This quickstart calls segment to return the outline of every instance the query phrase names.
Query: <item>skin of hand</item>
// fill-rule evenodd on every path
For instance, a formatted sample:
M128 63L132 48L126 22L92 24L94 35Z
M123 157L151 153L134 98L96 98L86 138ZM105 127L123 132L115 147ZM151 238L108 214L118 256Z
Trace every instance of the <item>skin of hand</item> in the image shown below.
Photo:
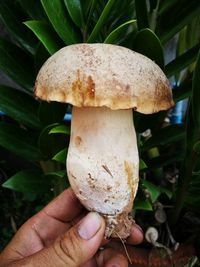
M87 267L96 267L100 266L111 267L127 267L128 263L127 259L116 251L110 249L98 250L105 242L104 238L105 224L104 220L101 216L94 212L86 212L86 211L75 196L71 188L68 188L39 212L28 220L18 231L10 242L0 255L0 267L22 267L20 266L33 267L37 266L44 267L67 267L65 266L76 267L80 266ZM143 238L143 233L138 225L134 225L130 236L127 241L128 243L135 244L142 242Z

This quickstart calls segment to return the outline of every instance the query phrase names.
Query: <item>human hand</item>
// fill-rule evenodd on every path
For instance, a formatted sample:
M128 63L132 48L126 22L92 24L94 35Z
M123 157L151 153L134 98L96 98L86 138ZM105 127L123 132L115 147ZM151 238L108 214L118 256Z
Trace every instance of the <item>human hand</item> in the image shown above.
M105 267L118 266L124 267L128 266L127 259L116 251L110 249L106 249L97 253L98 250L102 243L105 229L105 224L104 220L101 216L94 212L87 213L76 197L71 189L67 189L38 213L31 218L21 227L8 245L0 255L0 267L19 267L23 266L30 267L67 267L65 266L76 267L81 266L88 267L107 266ZM127 241L132 244L137 244L141 242L143 238L143 234L138 226L134 225L130 236Z

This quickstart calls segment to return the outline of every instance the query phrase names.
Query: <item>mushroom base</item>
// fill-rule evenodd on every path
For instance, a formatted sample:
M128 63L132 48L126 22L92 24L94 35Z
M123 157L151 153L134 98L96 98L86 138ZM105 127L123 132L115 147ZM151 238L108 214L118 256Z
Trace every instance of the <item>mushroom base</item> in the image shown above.
M71 136L67 159L67 170L70 183L72 188L82 204L90 211L95 211L101 214L106 220L107 225L105 234L105 238L114 237L126 238L130 233L132 222L129 216L131 212L138 185L138 172L139 162L136 137L135 130L133 124L132 110L112 110L106 107L98 108L81 108L73 107L71 131Z
M126 239L130 234L132 226L134 222L133 217L132 219L131 215L125 214L121 213L123 214L113 215L103 215L106 221L105 238L105 239L109 239L111 237L115 238Z

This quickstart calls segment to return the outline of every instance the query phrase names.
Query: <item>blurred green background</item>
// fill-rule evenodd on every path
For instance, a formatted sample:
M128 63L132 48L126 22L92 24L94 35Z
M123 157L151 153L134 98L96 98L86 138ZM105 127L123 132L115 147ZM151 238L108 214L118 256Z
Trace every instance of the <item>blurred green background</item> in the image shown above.
M0 245L1 250L22 223L68 186L65 164L65 160L70 136L70 122L63 119L66 113L70 114L70 105L57 103L46 103L36 100L33 95L34 82L38 71L47 58L61 48L67 45L83 42L92 43L96 42L118 44L143 54L155 61L163 70L170 81L176 106L173 110L152 115L146 115L136 114L135 119L141 163L140 170L140 186L134 206L133 213L137 221L145 230L150 226L157 227L159 234L159 242L170 248L174 246L170 236L174 237L177 242L185 242L189 239L199 252L200 218L200 62L199 50L200 26L200 1L196 0L134 0L107 0L6 0L0 0L0 21L1 25L0 54L1 83L0 88L0 109L2 113L0 119Z

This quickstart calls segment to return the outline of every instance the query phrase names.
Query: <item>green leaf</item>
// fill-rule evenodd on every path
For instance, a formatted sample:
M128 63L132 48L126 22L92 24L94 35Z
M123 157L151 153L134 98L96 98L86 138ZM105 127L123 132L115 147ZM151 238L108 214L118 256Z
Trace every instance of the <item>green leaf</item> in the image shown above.
M51 129L49 133L50 134L63 134L70 135L70 130L68 126L64 125L57 125Z
M198 171L193 171L192 175L193 174L195 176L200 176L200 170Z
M189 154L193 153L193 149L194 145L197 140L198 130L195 124L193 114L192 105L191 100L188 105L188 110L186 120L186 139L187 155L191 155Z
M108 0L108 1L101 14L94 28L87 41L89 43L95 42L96 39L98 35L102 29L103 26L109 15L109 13L110 13L115 2L115 0Z
M175 59L166 65L165 70L165 74L168 76L166 77L170 77L178 73L192 63L196 60L200 46L199 44L190 49L186 52Z
M147 1L145 0L135 0L136 17L137 19L138 29L148 28L149 26L148 16L147 5Z
M192 94L192 80L190 79L186 79L188 80L183 81L179 86L174 88L172 91L173 95L173 99L175 103L176 103L181 100L185 99L191 96Z
M153 210L151 202L147 199L137 198L136 199L134 202L133 209L136 210L140 210L151 211Z
M157 186L150 182L146 180L142 180L142 183L146 188L149 192L151 196L152 203L154 203L162 193L166 194L170 200L172 196L172 192L167 189L163 187Z
M180 55L185 52L186 48L187 48L186 43L186 34L187 28L185 27L179 32L178 41L177 39L176 53L176 57Z
M23 124L24 124L29 127L34 128L40 128L41 124L37 116L37 111L39 107L38 102L28 95L13 88L1 85L0 86L0 110L6 113L6 115Z
M53 54L63 46L62 42L61 41L54 30L53 29L48 23L42 21L38 21L32 20L33 21L28 21L24 23L27 27L31 29L37 37L42 43L49 53L50 54L52 55Z
M149 0L150 10L151 13L155 8L156 10L156 8L158 4L159 0Z
M57 176L61 178L64 178L62 177L66 176L66 170L61 170L57 171L51 172L46 173L46 176Z
M168 8L163 12L159 15L158 22L159 27L157 27L158 31L158 36L159 36L162 43L166 43L169 40L186 25L187 25L195 18L199 15L200 11L200 2L195 0L191 0L189 1L176 1L176 3L169 8Z
M50 0L41 0L44 9L47 15L55 30L64 42L68 45L81 42L80 34L75 27L68 15L65 9L65 7L63 1L59 0L54 1Z
M112 31L106 38L104 42L104 43L108 43L112 44L115 43L115 44L119 43L119 39L122 34L123 34L123 38L124 37L124 33L125 29L123 28L129 28L127 27L131 25L129 24L132 24L136 22L136 20L130 20L122 24Z
M94 18L96 24L97 19L95 18L94 17L95 7L96 9L97 4L97 0L81 0L81 4L84 18L84 20L86 23L84 29L84 33L82 34L86 35L84 37L85 40L88 35L89 31L89 29L87 29L93 25L92 22Z
M49 53L43 45L42 43L39 43L38 48L37 46L36 52L34 57L35 71L37 73L38 73L40 69L45 62L49 57L50 55Z
M135 19L135 5L134 1L130 0L126 1L116 0L114 5L106 20L105 24L102 30L102 34L104 35L108 32L110 32L115 29L119 26L125 22L130 20ZM99 5L98 4L96 10L99 10ZM135 23L134 28L137 29L137 24L136 25ZM100 10L102 10L102 4L100 7ZM126 35L126 32L124 32L124 35ZM98 12L99 13L101 11L98 11ZM126 36L123 37L126 38Z
M172 125L162 128L145 142L144 143L143 147L140 148L143 150L143 151L161 145L171 144L171 143L179 141L185 138L185 134L186 134L184 125L179 124L177 125Z
M180 162L184 160L185 152L186 151L182 151L174 153L169 153L153 158L149 160L147 160L147 163L148 169L153 170L161 167L166 166L170 164L174 164L176 162Z
M39 137L39 145L40 149L47 159L50 159L57 153L62 149L67 146L67 137L64 135L60 135L58 136L54 134L49 134L50 130L55 127L55 124L51 124L53 125L49 125L43 129Z
M20 45L31 53L34 54L37 43L37 41L33 34L27 30L25 26L21 23L25 18L21 16L21 10L16 7L15 2L14 2L10 0L5 0L7 1L0 1L0 18L6 26L11 35Z
M192 111L194 122L196 127L200 130L200 102L199 104L200 98L200 52L199 52L197 60L196 67L194 73L193 79L192 96L192 101L191 99L192 107Z
M21 7L29 16L32 20L43 20L48 21L48 19L43 9L42 5L40 1L32 0L18 0L19 3Z
M142 182L143 186L147 189L150 194L152 203L154 203L158 198L160 196L161 192L160 188L156 186L152 183L148 181L144 180Z
M31 57L30 57L22 50L20 48L1 38L0 39L0 68L7 74L15 81L20 85L25 88L31 91L33 87L35 78L34 73L34 64Z
M185 27L179 32L176 48L176 54L175 58L176 58L182 54L187 50L186 41L186 34L187 28ZM178 82L180 79L180 74L182 73L178 72L175 76L175 80Z
M53 187L51 189L55 196L57 196L63 192L64 190L70 186L67 177L66 170L60 170L62 171L48 172L45 176L45 178L48 179L52 180Z
M199 196L200 188L200 175L194 175L191 180L190 185L187 189L187 195L186 193L185 203L187 207L188 208L192 211L197 212L195 213L200 214L199 206L200 204L200 194Z
M133 45L133 50L142 54L143 54L148 57L154 61L163 69L164 67L164 56L162 47L161 43L159 39L152 30L148 29L141 29L136 35Z
M193 151L197 153L198 155L200 152L200 141L199 141L194 144Z
M199 155L198 155L196 160L194 166L192 174L195 176L198 175L200 175L200 159ZM199 146L197 151L199 154L200 150L200 141L197 142L198 143L199 142Z
M52 181L49 179L45 179L45 178L40 171L34 170L24 170L17 173L8 179L2 186L19 192L26 193L31 193L42 194L46 193L50 191L52 187Z
M165 188L162 187L161 190L162 193L166 194L169 199L171 199L173 195L173 193L169 190Z
M64 0L64 2L67 8L69 14L74 23L80 28L82 28L84 24L83 15L82 9L81 2L80 0Z
M39 116L40 119L44 125L47 125L55 123L63 122L64 116L66 112L67 108L67 105L63 103L53 102L47 103L49 102L43 101L40 103Z
M13 153L22 157L30 161L33 161L42 159L42 156L37 146L37 144L35 138L31 133L30 131L27 131L14 125L7 123L1 122L0 125L0 145Z
M200 22L200 16L198 16L190 22L187 26L186 37L186 41L188 48L190 48L197 44L198 42L198 35L200 27L199 28Z
M97 1L98 0L81 0L81 6L85 22L86 20L88 24L88 21L89 23L92 14L96 5Z
M56 161L61 163L66 164L67 153L67 149L62 149L64 150L59 151L52 159Z
M177 0L172 0L168 1L161 1L160 4L159 15L161 15L174 5L176 4Z
M143 170L147 168L147 166L145 162L141 159L140 158L139 166L139 170Z

